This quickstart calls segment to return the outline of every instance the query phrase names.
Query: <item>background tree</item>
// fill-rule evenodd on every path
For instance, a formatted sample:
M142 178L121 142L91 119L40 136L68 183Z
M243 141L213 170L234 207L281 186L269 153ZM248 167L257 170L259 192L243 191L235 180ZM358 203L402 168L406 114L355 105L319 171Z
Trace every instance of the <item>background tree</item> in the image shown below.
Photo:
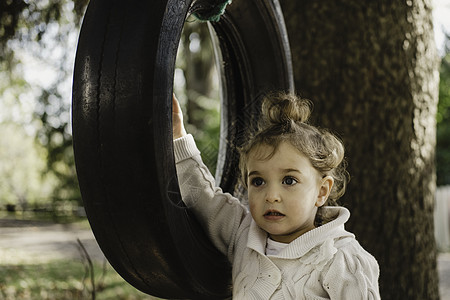
M38 1L25 1L19 0L5 1L1 0L0 5L0 64L2 72L2 96L0 100L4 106L8 94L12 93L17 96L16 101L27 101L33 112L32 117L20 120L19 124L29 128L28 135L34 135L39 148L41 152L40 159L46 161L45 167L41 169L42 178L52 178L51 185L46 184L46 190L51 189L51 193L42 193L35 189L25 194L33 193L34 197L45 198L47 202L65 200L81 202L75 171L72 147L70 119L70 93L73 61L80 22L88 0ZM9 176L4 179L4 186L11 186L13 176ZM25 164L23 169L13 169L14 173L27 172ZM30 65L38 65L33 71L40 74L30 74ZM20 185L25 189L29 187L25 182ZM7 164L8 158L3 156L4 164ZM41 186L47 181L41 180ZM15 130L20 134L18 126ZM15 148L21 148L19 144ZM39 160L38 156L33 159Z
M437 146L436 150L437 170L437 185L450 185L450 50L450 38L447 34L445 49L445 56L442 58L440 70L439 99L437 118Z
M348 0L318 2L311 1L281 0L291 44L297 90L315 103L315 123L332 129L342 137L346 146L350 173L352 178L342 204L351 209L352 213L349 229L355 232L362 245L378 258L381 269L380 288L383 299L438 299L438 278L436 270L436 251L433 227L433 217L435 182L435 118L438 96L438 59L434 42L431 9L431 1L368 1Z
M213 174L215 170L217 160L220 126L220 103L218 75L215 64L213 47L208 27L206 22L200 22L191 15L186 22L182 34L178 52L174 89L183 107L186 117L186 125L188 132L194 134L199 148L202 152L202 158ZM182 80L176 80L180 78L181 76Z

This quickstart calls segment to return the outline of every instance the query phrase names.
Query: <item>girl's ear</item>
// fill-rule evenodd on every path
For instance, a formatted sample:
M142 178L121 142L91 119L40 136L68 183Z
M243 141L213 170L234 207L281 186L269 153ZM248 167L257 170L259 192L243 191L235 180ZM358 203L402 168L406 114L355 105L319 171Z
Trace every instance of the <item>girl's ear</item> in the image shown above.
M325 176L322 180L321 183L315 206L320 207L324 205L331 191L334 181L333 177L329 176Z

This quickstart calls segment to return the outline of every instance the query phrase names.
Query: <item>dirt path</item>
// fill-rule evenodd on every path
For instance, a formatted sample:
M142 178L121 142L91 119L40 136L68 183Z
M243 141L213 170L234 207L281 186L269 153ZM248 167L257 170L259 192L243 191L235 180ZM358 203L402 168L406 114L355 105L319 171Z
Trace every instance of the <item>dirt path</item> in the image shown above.
M82 259L77 239L79 239L92 259L99 261L103 261L104 257L90 229L85 229L78 225L72 225L51 224L43 222L39 222L14 220L0 220L0 264L27 264L42 263L50 260L59 259Z
M104 257L90 229L83 228L76 225L58 225L39 222L0 220L0 265L45 263L47 261L57 259L81 259L80 251L77 243L77 238L80 239L92 259L99 261L103 261ZM450 300L450 253L441 253L438 258L438 268L440 280L440 288L441 300Z

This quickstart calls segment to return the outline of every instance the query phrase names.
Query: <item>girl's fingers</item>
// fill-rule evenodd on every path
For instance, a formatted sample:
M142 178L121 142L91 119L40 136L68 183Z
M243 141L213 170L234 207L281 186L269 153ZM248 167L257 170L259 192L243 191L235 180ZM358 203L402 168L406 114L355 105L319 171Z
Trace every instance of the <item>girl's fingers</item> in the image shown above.
M173 94L172 101L172 107L173 113L177 114L181 113L181 109L178 101L176 98L175 94Z
M172 114L173 138L175 139L186 135L187 134L183 124L183 116L181 108L177 99L175 95L173 93L172 102Z

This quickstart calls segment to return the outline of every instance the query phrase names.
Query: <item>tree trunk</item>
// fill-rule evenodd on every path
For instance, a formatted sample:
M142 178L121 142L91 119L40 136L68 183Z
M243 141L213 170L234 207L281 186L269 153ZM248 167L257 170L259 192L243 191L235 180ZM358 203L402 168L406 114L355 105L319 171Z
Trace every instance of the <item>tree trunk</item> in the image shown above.
M362 245L377 258L381 268L380 285L382 299L439 299L438 278L436 268L436 249L434 237L433 215L435 184L435 118L438 96L438 59L434 44L431 9L431 0L413 1L361 1L357 0L315 1L281 0L291 45L297 92L314 101L313 122L330 129L341 136L346 146L351 178L346 194L342 200L343 205L350 208L352 216L347 228L354 232Z
M191 21L191 23L186 23L183 33L184 53L184 58L186 62L184 67L186 83L186 91L188 98L187 109L186 114L188 118L188 122L198 128L204 128L204 109L196 101L198 97L202 97L213 98L213 84L214 58L212 46L209 36L209 32L206 23L195 22ZM191 45L196 42L200 43L196 46Z

